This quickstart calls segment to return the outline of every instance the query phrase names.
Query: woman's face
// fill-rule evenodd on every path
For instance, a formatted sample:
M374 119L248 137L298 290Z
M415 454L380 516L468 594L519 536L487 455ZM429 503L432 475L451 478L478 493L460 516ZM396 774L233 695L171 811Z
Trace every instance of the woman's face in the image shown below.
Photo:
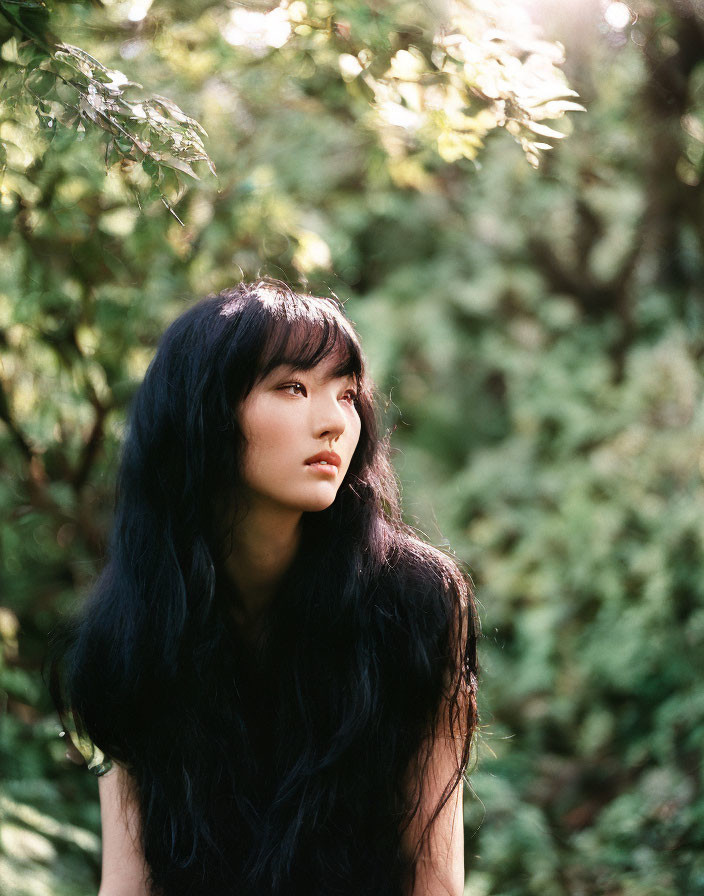
M244 479L250 501L255 506L299 512L321 511L331 505L346 473L359 440L361 424L355 404L356 384L353 377L332 378L336 360L333 355L309 371L296 371L290 367L278 366L252 389L240 408L239 421L247 443L244 460ZM309 460L322 452L331 452L327 464L312 464Z

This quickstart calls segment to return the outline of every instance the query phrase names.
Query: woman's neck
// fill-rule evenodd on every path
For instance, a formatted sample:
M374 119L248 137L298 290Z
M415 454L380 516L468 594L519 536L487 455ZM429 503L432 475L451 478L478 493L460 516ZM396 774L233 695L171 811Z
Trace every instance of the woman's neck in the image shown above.
M246 518L233 528L232 550L224 565L226 577L236 588L241 604L237 609L243 623L248 624L260 617L273 597L281 580L293 561L300 544L301 532L301 512L294 512L289 516L260 509L248 513Z

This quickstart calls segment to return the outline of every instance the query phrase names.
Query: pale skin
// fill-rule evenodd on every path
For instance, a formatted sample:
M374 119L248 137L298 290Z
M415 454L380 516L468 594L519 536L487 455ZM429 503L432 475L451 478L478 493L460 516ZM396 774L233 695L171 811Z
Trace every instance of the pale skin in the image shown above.
M332 503L348 468L359 439L361 423L354 403L355 383L353 377L333 378L334 358L329 358L308 372L279 367L254 387L240 410L239 418L247 443L244 471L248 494L246 517L233 525L233 549L226 563L226 571L241 596L241 604L232 613L245 634L256 637L260 615L291 563L298 549L302 513L323 510ZM139 846L139 817L127 772L116 762L111 771L99 778L102 831L102 876L99 896L150 896L144 859ZM457 786L432 828L429 847L419 856L415 888L407 896L461 896L464 885L462 786ZM439 732L425 778L424 802L405 835L410 851L457 767L458 743L445 730ZM341 460L337 470L319 471L305 464L306 460L321 451L334 451Z

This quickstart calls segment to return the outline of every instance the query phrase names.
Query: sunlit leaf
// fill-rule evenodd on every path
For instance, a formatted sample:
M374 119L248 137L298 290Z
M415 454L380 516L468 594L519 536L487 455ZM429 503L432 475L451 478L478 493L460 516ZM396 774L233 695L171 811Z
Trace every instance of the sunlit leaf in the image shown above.
M523 123L525 127L537 134L547 137L558 139L563 139L566 135L538 122L532 121L524 121Z

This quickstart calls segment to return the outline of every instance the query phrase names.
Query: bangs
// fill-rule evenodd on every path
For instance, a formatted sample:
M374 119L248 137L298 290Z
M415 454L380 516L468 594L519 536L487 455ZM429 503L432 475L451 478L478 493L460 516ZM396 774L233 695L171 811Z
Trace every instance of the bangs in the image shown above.
M280 365L290 366L297 370L310 370L329 357L335 358L337 362L331 373L334 377L353 376L358 382L362 378L364 365L359 343L351 326L332 302L324 298L296 295L283 301L269 304L270 315L264 344L257 368L257 380L262 379Z

